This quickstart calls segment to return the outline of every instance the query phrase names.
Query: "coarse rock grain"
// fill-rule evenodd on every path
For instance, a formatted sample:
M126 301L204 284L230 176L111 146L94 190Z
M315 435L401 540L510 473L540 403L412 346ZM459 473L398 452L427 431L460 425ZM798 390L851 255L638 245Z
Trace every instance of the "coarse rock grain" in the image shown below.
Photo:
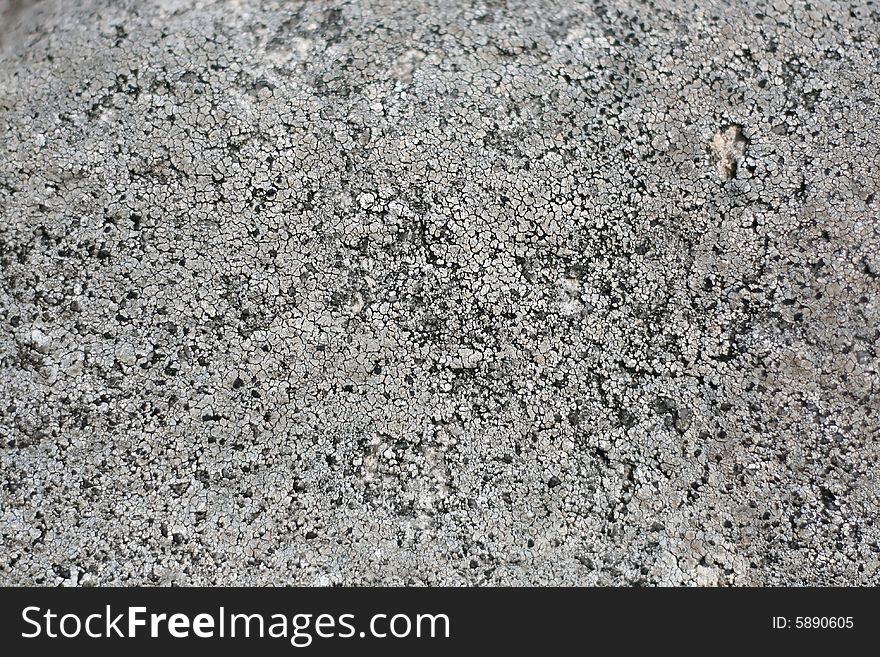
M0 4L0 578L2 584L371 584L786 585L879 584L880 279L880 10L875 2L675 2L664 0L451 0L271 1L17 0Z

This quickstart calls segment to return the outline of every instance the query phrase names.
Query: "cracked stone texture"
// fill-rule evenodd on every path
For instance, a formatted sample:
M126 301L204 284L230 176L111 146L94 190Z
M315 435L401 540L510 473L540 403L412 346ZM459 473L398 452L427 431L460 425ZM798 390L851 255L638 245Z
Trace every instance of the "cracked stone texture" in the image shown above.
M878 584L878 468L880 308L880 10L875 2L457 1L19 2L4 2L0 94L0 582L7 584L694 584L699 585Z

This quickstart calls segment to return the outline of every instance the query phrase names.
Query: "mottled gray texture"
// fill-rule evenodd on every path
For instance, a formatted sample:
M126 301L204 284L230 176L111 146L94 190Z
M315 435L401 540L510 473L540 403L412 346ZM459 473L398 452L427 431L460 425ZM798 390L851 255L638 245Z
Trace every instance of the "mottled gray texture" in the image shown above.
M793 584L878 584L878 341L880 337L880 15L875 2L406 1L318 2L45 2L5 6L0 101L0 582L11 584Z

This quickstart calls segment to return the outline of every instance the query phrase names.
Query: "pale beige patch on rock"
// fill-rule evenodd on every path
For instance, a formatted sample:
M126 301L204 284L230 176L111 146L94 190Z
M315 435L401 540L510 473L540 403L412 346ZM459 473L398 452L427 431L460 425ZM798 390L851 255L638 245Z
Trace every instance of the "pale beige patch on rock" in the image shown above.
M710 146L713 154L716 159L716 170L722 179L731 179L735 177L737 172L739 159L744 155L749 141L744 135L740 126L736 125L730 125L722 129L713 136Z

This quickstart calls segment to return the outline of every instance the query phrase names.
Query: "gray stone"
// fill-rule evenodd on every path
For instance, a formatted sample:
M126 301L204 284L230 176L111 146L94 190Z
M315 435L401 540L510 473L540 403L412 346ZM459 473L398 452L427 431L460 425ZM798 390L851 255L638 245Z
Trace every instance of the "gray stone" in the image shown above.
M0 584L382 584L775 585L878 584L878 347L880 319L880 71L877 8L871 2L682 3L659 0L483 2L461 0L61 2L0 2L0 465L4 480L0 529Z

